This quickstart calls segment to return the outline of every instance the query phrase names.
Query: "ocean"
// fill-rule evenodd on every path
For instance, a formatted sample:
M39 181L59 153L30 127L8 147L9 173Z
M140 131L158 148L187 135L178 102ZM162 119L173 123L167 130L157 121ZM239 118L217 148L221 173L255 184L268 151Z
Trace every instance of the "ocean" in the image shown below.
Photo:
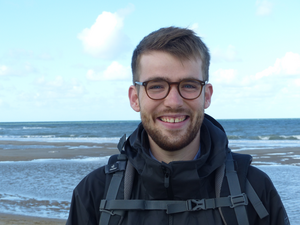
M36 159L28 161L0 161L0 212L7 213L66 219L68 215L68 210L73 190L80 180L90 172L106 163L108 156L101 156L97 157L88 157L72 159ZM0 151L23 150L25 155L27 149L39 149L43 148L52 151L59 147L56 143L80 143L80 148L95 148L94 144L111 143L116 144L124 132L128 137L141 121L95 121L73 122L10 122L0 123ZM229 140L229 146L235 150L267 149L300 148L300 119L242 119L240 120L217 120L223 125ZM269 165L257 165L270 176L281 196L290 218L292 224L300 224L300 209L300 164L286 165L273 163ZM17 145L18 141L29 141L29 145ZM76 148L76 146L64 146L68 148ZM43 145L35 144L43 141Z
M32 141L55 142L61 142L65 141L78 142L107 143L117 143L120 137L125 133L128 137L135 129L141 121L99 121L73 122L12 122L0 123L0 140ZM256 148L293 147L298 147L300 142L300 119L239 119L233 120L218 120L224 128L228 137L230 146L236 148L243 150ZM10 146L0 146L0 148L10 148Z

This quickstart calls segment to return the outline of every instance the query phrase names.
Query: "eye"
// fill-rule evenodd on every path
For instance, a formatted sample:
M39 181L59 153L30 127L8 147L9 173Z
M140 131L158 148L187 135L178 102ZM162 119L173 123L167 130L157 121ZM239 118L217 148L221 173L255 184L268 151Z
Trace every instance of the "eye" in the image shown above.
M155 84L150 84L152 85L148 85L148 89L152 89L150 90L156 89L160 89L164 88L164 86L157 84L153 85Z
M162 81L150 81L147 86L147 89L153 91L158 91L166 89L168 85L166 82Z
M197 87L195 85L191 84L184 84L184 86L183 84L181 88L188 89L194 89Z
M198 86L200 86L198 82L194 81L186 81L182 82L180 87L186 89L196 89L200 87Z
M200 83L196 81L192 80L186 80L182 82L181 81L180 87L181 91L186 92L191 92L198 91L201 87Z

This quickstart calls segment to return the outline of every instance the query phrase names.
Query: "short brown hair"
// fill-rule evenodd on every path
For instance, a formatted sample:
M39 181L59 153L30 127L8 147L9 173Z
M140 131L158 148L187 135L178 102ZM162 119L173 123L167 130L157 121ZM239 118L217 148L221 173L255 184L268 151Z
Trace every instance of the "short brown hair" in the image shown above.
M138 71L139 63L141 55L147 52L154 50L163 51L169 53L174 56L180 59L187 59L200 57L203 63L202 67L204 75L204 81L208 80L209 74L210 55L207 47L197 35L191 30L186 28L172 27L166 27L153 32L146 36L142 40L135 49L133 53L131 65L133 77L133 83L138 80Z

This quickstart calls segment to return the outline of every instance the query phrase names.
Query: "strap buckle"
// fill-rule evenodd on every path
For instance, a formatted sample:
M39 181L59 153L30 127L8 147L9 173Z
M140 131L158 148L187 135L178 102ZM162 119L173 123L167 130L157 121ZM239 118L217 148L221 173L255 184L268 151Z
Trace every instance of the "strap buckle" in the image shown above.
M100 212L104 212L109 214L113 216L114 215L116 214L113 212L113 211L105 209L106 207L107 200L101 200L99 210Z
M115 212L113 211L102 209L101 209L98 211L107 213L113 216L117 214L113 213Z
M229 196L230 200L231 203L230 208L234 208L238 206L248 205L248 202L247 195L244 193L241 194L232 196Z
M189 200L187 202L189 211L205 210L206 210L206 208L205 199L198 200L194 199Z

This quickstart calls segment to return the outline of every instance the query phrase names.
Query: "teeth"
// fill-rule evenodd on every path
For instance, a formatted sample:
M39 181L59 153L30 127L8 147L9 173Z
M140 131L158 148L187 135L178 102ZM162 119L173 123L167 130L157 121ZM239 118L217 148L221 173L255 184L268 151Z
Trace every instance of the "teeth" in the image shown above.
M180 117L175 117L177 118L169 117L161 117L160 119L164 122L172 123L176 123L184 121L186 117L184 116Z

